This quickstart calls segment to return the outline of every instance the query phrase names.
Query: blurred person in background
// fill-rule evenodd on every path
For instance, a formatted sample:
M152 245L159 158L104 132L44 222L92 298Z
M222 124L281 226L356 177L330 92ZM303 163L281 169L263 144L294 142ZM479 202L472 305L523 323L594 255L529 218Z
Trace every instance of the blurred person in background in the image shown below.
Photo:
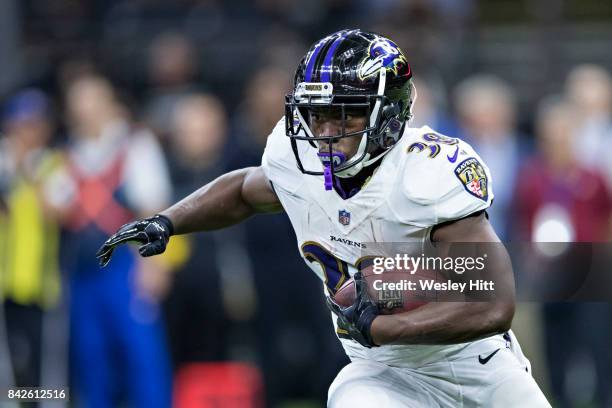
M543 242L604 242L609 240L608 230L612 206L612 201L602 176L581 164L576 155L574 139L578 113L571 104L560 98L552 97L542 101L537 113L536 124L538 154L526 163L518 174L514 199L516 205L514 223L518 230L516 236L524 241ZM612 309L609 303L567 303L546 303L543 309L545 346L555 406L568 407L587 402L606 408L611 403L610 394L612 383L612 355L609 350L612 339L611 315ZM544 277L543 287L561 290L571 276L560 276L562 268L549 268L550 275ZM593 395L584 395L584 390L576 389L577 378L582 379L595 377L594 384L583 387L595 389ZM584 269L586 265L572 265L577 269ZM543 269L533 273L546 274Z
M444 104L446 93L441 81L430 78L425 79L419 78L415 78L415 88L419 90L415 103L415 118L413 121L413 126L418 127L427 125L437 132L447 135L454 135L458 134L457 124L455 123L454 119L449 116L445 110L447 108Z
M515 178L523 155L526 149L522 143L523 139L516 129L516 115L515 96L509 85L499 78L491 75L481 74L466 79L457 85L454 91L454 103L459 123L459 137L471 143L488 164L493 175L496 187L495 194L495 203L488 210L491 222L502 240L509 238L508 229L511 221L509 215Z
M271 214L264 217L255 217L244 222L247 247L252 265L255 284L257 289L258 311L256 320L261 363L265 379L267 402L270 406L297 400L312 401L316 404L323 400L328 386L337 372L347 361L333 334L329 332L326 319L327 311L322 302L319 292L320 283L308 273L299 258L288 255L294 252L294 243L290 240L277 238L294 236L289 220L282 214ZM291 87L291 77L287 70L274 65L260 67L246 85L243 101L232 121L232 138L239 148L227 153L231 155L230 168L235 169L259 165L270 129L274 128L285 109L284 96ZM278 279L287 271L293 271L291 279ZM316 355L327 355L325 361L317 360ZM312 379L305 383L304 378Z
M592 64L584 64L573 68L567 78L565 90L568 98L576 112L576 121L574 141L574 149L579 153L576 157L583 166L590 167L594 170L602 172L606 178L609 188L612 188L612 80L608 71L603 67Z
M179 101L185 96L198 91L198 87L195 82L198 75L196 52L189 38L178 32L165 32L153 38L148 51L148 63L147 67L149 79L147 102L145 108L145 117L148 124L159 136L166 136L170 132L174 109Z
M239 145L238 151L229 151L231 168L238 168L246 166L259 164L269 131L278 121L278 117L284 114L284 96L290 88L291 78L286 69L273 65L261 67L250 77L250 81L245 84L244 96L231 121L232 140Z
M118 406L120 400L127 400L134 407L166 407L170 405L171 375L168 355L158 302L166 290L169 278L167 268L159 262L142 262L128 247L118 253L118 262L103 272L92 259L99 241L110 231L135 216L153 213L168 202L171 193L164 155L150 131L132 124L125 109L120 103L110 82L101 76L87 74L68 80L65 95L69 139L66 167L54 175L54 207L61 215L67 234L62 246L64 266L70 277L71 350L74 397L79 406L96 407Z
M211 94L197 93L179 98L173 110L169 127L171 131L169 155L170 166L175 196L183 196L192 190L193 186L199 185L203 179L210 179L222 174L226 163L223 153L226 143L228 129L227 116L224 107L218 98Z
M41 371L43 343L49 333L45 333L43 322L46 312L57 304L60 292L59 259L59 228L52 212L46 204L46 197L50 192L47 183L49 174L61 164L61 155L49 147L54 128L50 113L49 101L44 93L36 89L26 89L19 92L8 101L3 111L3 130L5 134L0 137L0 196L5 205L0 211L0 299L4 299L4 305L4 309L10 356L16 385L20 387L42 386Z
M176 249L176 243L183 246L184 264L180 267L166 305L170 338L176 371L174 403L176 407L190 407L195 399L204 407L227 406L242 401L249 406L260 400L262 387L260 371L253 364L258 360L254 342L253 318L257 310L257 302L249 257L244 244L244 228L237 227L228 230L182 237L170 247ZM227 156L224 152L228 136L228 121L225 109L220 100L213 94L192 94L178 100L173 113L168 141L170 145L169 155L170 173L177 200L227 171Z
M561 209L567 231L564 237L543 236L546 238L556 238L565 242L603 242L609 239L608 232L609 219L612 208L606 183L600 174L584 166L577 157L580 153L574 150L575 128L578 114L566 100L558 97L550 97L542 101L537 112L536 125L537 154L531 157L520 170L517 177L515 201L517 205L517 213L524 222L518 224L518 236L523 239L538 241L542 236L538 232L539 215L547 204L551 204Z
M203 234L196 237L185 237L184 241L185 263L179 269L166 305L171 345L175 364L178 368L183 363L195 361L221 361L227 358L227 343L228 321L223 305L220 277L217 242L213 234ZM171 130L168 141L170 145L168 159L175 200L184 196L198 186L211 180L223 173L225 165L223 151L227 135L226 113L218 99L209 94L195 94L178 99L170 125ZM206 330L194 330L194 324L199 327L206 327Z

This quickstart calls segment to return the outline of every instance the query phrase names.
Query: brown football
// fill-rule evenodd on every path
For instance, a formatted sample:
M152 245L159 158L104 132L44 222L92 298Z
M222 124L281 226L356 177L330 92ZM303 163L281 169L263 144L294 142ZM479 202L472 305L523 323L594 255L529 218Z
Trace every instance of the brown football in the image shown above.
M436 295L435 290L428 290L423 288L421 281L437 280L435 271L420 270L413 273L406 271L390 270L377 275L370 269L362 271L367 287L369 296L377 305L381 314L393 314L406 312L418 308L431 301L435 301ZM344 307L352 305L356 296L354 279L350 277L336 292L334 296L335 302Z

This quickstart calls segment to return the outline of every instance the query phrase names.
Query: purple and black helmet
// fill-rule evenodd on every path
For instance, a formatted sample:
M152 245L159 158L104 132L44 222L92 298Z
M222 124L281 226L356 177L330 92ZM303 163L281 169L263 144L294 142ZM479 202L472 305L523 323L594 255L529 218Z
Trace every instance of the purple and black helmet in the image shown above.
M315 175L350 177L356 174L364 167L375 162L399 140L406 124L412 115L411 111L415 95L411 69L404 54L394 42L380 35L356 29L338 31L314 43L300 63L295 75L293 92L286 96L286 133L290 138L298 166L303 173ZM347 111L362 110L368 119L365 129L357 132L346 133L342 125L342 132L336 135L317 136L312 133L309 123L309 110L328 109L340 110L343 124ZM323 169L305 169L298 153L298 143L309 143L316 148L315 141L326 141L330 147L328 158L323 160ZM332 152L332 142L341 138L361 135L362 141L355 156L347 159L336 158Z

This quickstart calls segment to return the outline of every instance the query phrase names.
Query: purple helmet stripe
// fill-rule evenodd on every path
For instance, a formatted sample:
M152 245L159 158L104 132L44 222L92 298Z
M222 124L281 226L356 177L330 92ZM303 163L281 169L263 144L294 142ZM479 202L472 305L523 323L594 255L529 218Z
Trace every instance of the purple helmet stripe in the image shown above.
M351 31L342 31L338 37L334 41L330 47L326 55L323 63L321 69L321 82L330 82L331 74L331 62L336 50L342 41L347 35Z
M313 70L315 63L319 53L328 40L328 38L324 38L317 44L308 61L305 72L305 82L310 82L312 78Z

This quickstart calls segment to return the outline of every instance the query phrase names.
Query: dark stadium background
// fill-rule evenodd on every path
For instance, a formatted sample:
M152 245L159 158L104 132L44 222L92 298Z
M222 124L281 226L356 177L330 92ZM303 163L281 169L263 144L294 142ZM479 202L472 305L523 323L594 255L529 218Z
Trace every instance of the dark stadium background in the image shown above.
M283 113L283 95L290 90L294 70L307 49L316 39L342 28L357 27L378 32L394 39L407 55L417 82L416 125L430 124L436 130L469 140L492 168L497 198L490 218L504 240L610 241L612 172L612 87L609 74L612 67L612 2L592 0L493 1L457 0L327 0L237 0L122 0L2 0L0 10L0 285L4 307L0 324L0 389L15 385L53 387L68 386L83 373L69 363L70 347L70 265L90 253L70 239L62 217L44 211L45 222L60 228L57 252L33 255L59 266L54 276L38 263L39 273L10 269L16 231L10 229L11 197L15 183L7 164L15 159L5 142L16 129L36 120L44 122L49 136L43 144L56 153L74 148L74 125L67 112L67 92L76 80L95 74L109 80L133 129L151 131L162 150L170 180L170 203L224 172L259 163L266 136ZM161 304L167 353L173 368L174 400L177 406L214 406L183 405L192 393L219 399L219 393L233 394L235 406L220 398L219 406L323 407L329 384L347 360L333 334L317 280L299 258L291 226L284 215L266 215L224 231L196 235L177 245L158 278L142 284L150 297ZM533 368L534 375L554 406L595 407L612 405L612 319L610 303L568 303L544 305L536 301L518 305L514 329ZM46 195L60 195L42 174L33 184L42 206ZM39 280L35 295L19 295L20 273ZM538 229L542 213L557 223L558 229ZM239 362L233 374L223 370L223 362ZM72 406L79 406L78 387L73 387ZM598 194L583 193L595 179ZM126 372L113 373L121 387ZM188 139L194 132L210 142ZM571 167L575 172L554 171Z

